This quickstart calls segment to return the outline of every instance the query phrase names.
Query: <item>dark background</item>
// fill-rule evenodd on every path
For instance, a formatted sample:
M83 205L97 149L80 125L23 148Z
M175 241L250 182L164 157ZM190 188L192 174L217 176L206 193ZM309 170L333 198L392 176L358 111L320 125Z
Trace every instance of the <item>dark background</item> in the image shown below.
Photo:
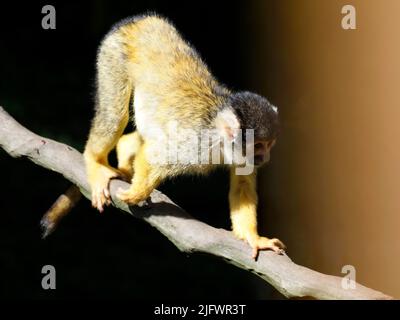
M211 257L196 255L188 256L180 252L165 238L151 227L110 207L102 215L91 208L87 200L81 201L48 240L41 240L39 222L42 215L69 183L60 176L24 160L15 160L0 151L1 169L3 173L0 233L0 297L42 298L111 297L138 298L265 298L276 296L273 289L253 275ZM200 53L216 77L233 89L251 89L247 75L251 50L248 41L249 28L246 2L188 1L103 1L82 2L46 2L0 5L0 104L23 125L41 135L69 144L82 152L93 112L93 100L96 50L103 36L114 23L128 16L154 11L169 18ZM230 228L227 198L228 180L224 172L218 172L204 179L189 177L166 183L160 188L176 202L196 217L216 227ZM41 287L41 267L47 264L56 266L57 289L45 291ZM50 3L56 7L56 30L42 30L41 25L41 7Z

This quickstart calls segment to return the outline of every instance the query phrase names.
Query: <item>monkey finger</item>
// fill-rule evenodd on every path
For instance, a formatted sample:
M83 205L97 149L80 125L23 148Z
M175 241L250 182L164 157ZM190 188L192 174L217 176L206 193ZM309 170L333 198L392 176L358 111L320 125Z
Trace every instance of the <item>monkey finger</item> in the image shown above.
M97 200L96 193L92 192L91 197L92 200L91 201L92 207L97 209Z
M97 208L100 213L103 213L104 210L103 205L100 199L99 201L98 199L97 204Z
M102 213L104 209L103 207L104 201L104 196L102 192L97 192L96 195L96 200L97 208L100 213Z
M285 251L286 247L279 239L275 238L274 238L270 240L275 246L280 248L282 250L280 251Z
M275 238L271 239L264 237L260 237L257 241L256 245L259 250L271 250L279 254L283 254L284 250L282 249L285 248L285 247L281 241Z
M105 205L107 206L111 205L112 201L111 195L109 190L110 189L106 188L102 190L104 191L103 192L105 199Z
M104 196L108 199L112 198L111 197L110 192L108 188L109 187L107 187L103 189Z
M92 203L92 207L99 211L100 211L101 207L100 209L100 206L97 195L95 195L94 198L95 199Z
M112 201L112 199L110 198L106 198L105 202L106 206L107 206L111 205Z
M258 255L259 250L258 246L255 246L254 248L253 246L252 257L255 261L256 260Z
M265 245L259 247L259 249L263 250L267 250L268 249L273 251L279 254L280 254L282 250L281 248L277 246L272 243Z

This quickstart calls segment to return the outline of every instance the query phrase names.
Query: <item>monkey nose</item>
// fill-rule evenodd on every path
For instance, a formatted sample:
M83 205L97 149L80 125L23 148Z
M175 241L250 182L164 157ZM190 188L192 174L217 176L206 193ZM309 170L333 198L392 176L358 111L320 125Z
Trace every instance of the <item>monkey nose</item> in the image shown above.
M264 161L264 155L255 155L254 158L254 163L255 165L259 165L263 163Z

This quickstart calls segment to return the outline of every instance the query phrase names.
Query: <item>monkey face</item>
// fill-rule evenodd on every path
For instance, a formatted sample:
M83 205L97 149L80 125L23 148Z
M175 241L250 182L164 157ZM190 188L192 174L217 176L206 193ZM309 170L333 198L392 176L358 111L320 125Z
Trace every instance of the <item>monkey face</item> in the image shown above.
M270 151L274 145L276 141L276 139L272 139L274 140L256 140L254 144L254 165L259 166L269 162L270 158Z
M231 95L226 106L219 111L216 118L216 126L220 134L224 141L223 146L223 150L224 158L229 160L230 163L240 166L244 165L249 166L260 166L266 163L270 160L270 151L275 142L278 133L279 121L277 108L273 105L265 98L253 93L247 92L240 92Z
M279 122L278 109L265 98L256 94L249 92L240 92L233 94L230 98L230 103L236 114L242 130L242 140L244 143L246 150L244 150L249 157L253 156L252 162L256 166L260 166L266 163L270 160L270 150L275 143L279 128ZM249 129L253 130L253 139L248 139L244 129Z
M246 138L240 138L239 134L233 142L232 153L232 163L239 166L250 166L259 167L269 162L270 158L270 153L272 148L276 142L276 138L271 139L259 138L258 137L254 138L253 134L253 130L246 130ZM227 151L231 151L230 149Z

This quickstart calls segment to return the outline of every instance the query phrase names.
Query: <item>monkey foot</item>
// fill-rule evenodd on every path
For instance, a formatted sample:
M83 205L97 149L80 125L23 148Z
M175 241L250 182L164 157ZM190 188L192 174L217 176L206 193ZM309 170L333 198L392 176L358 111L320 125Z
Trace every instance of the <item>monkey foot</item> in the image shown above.
M102 166L98 170L95 175L91 180L92 191L91 196L92 194L92 206L97 209L101 212L103 212L105 206L110 205L112 200L111 195L109 189L109 183L111 179L116 178L122 175L115 169L110 167Z
M119 189L117 192L117 197L121 200L125 202L129 205L133 205L146 206L147 204L146 200L148 196L142 193L138 193L130 189L122 190L124 189Z
M264 237L256 236L258 237L249 237L247 240L250 245L253 249L253 251L252 255L253 259L256 259L260 250L272 250L277 253L279 254L283 254L286 248L284 244L278 239L275 238L271 239Z
M128 169L124 167L118 167L118 170L121 174L121 179L127 182L129 182L132 180L133 172L132 174L132 169Z

